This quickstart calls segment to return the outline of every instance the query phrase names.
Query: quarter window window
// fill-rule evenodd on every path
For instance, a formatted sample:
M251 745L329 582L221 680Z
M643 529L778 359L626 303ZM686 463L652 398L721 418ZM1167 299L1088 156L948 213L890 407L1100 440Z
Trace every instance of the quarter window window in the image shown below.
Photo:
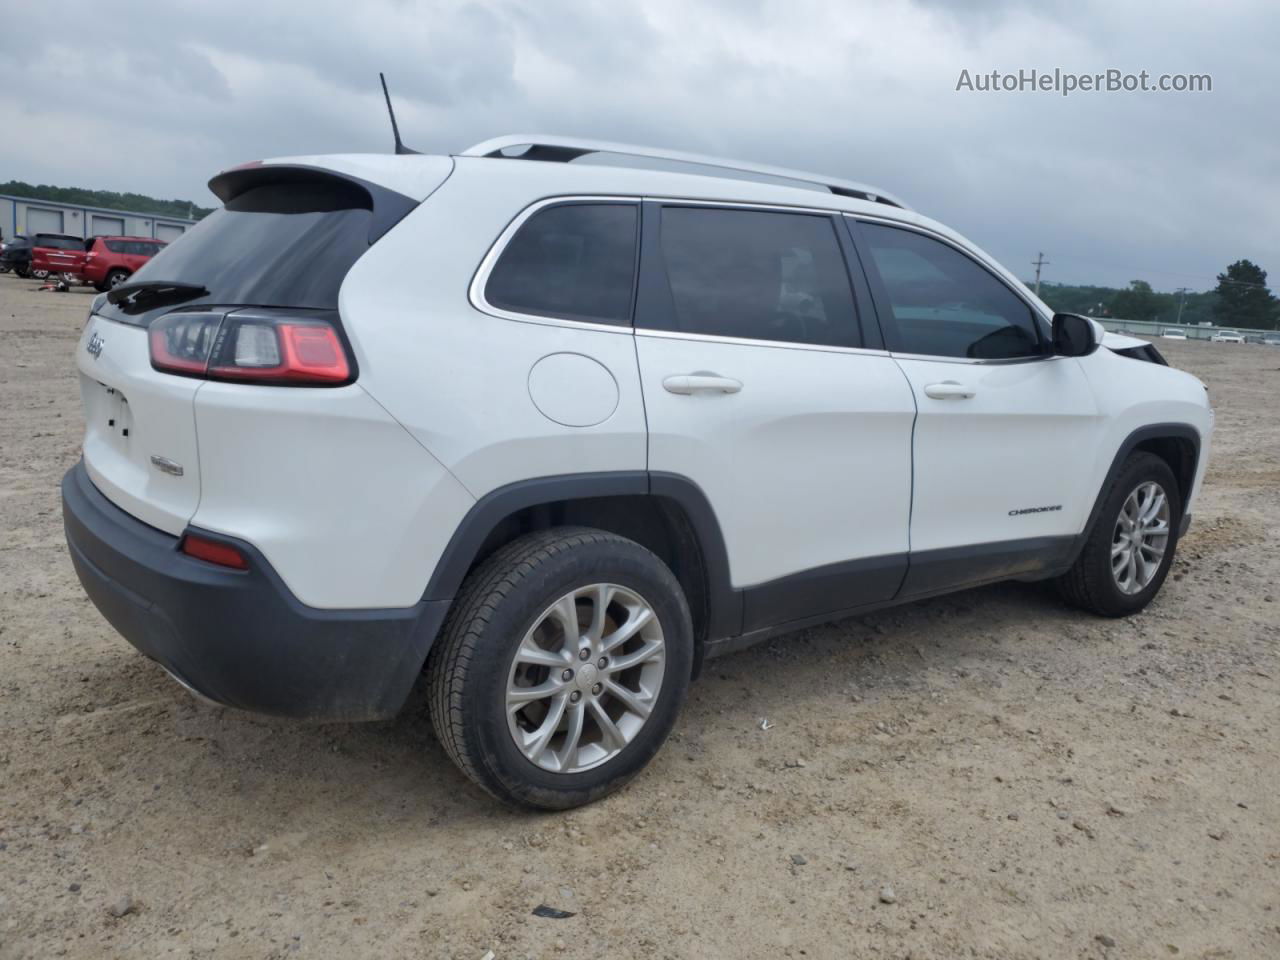
M977 262L942 242L913 231L864 222L859 226L889 299L897 335L896 351L913 354L976 359L1007 359L1037 356L1043 352L1038 328L1031 307Z
M532 215L519 229L503 251L487 281L484 298L495 307L527 314L621 324L630 323L638 227L638 207L628 203L601 204L573 203L546 208Z
M693 207L665 207L661 214L661 248L672 297L671 327L679 331L740 338L847 347L861 346L848 272L831 219L824 216L752 210Z

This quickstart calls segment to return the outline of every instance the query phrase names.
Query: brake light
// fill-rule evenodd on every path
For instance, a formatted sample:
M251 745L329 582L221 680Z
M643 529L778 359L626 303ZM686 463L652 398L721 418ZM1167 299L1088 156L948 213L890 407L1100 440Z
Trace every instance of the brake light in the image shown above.
M149 332L152 366L162 371L211 379L282 385L341 385L352 380L352 364L337 325L326 317L263 310L234 312L229 314L209 312L174 312L154 321Z
M232 546L188 533L182 538L181 551L190 556L207 562L240 570L246 570L248 566L247 560L239 550Z

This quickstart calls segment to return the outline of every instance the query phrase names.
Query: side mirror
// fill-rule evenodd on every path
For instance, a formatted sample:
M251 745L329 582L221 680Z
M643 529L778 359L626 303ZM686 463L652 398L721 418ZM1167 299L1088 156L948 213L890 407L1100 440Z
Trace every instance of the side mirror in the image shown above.
M1081 357L1093 353L1099 345L1100 339L1093 321L1084 316L1066 313L1057 313L1052 319L1052 338L1055 355Z

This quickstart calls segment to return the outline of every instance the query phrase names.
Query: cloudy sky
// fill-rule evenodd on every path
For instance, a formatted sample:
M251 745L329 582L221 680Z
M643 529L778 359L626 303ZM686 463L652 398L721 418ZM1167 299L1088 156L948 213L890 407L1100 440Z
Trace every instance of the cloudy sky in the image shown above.
M1159 289L1206 289L1228 262L1247 256L1271 271L1272 289L1280 287L1280 70L1280 7L1270 0L1197 2L953 0L646 0L642 3L575 0L444 0L121 2L104 18L101 4L62 0L59 20L0 28L0 178L138 192L215 205L204 184L214 171L246 160L288 154L387 150L391 141L375 75L388 72L405 140L424 152L455 151L499 133L536 131L659 145L822 171L880 186L964 233L1025 277L1038 250L1046 251L1046 279L1119 285L1141 277ZM962 69L972 74L1056 68L1081 74L1105 71L1211 74L1208 93L957 92Z

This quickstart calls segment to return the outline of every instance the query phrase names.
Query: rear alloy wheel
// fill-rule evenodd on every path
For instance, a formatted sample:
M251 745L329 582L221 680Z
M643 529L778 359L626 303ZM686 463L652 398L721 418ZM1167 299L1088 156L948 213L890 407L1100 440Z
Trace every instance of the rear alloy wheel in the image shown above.
M130 274L124 270L112 270L107 276L105 282L107 289L113 289L126 281Z
M49 270L39 269L33 269L29 272L31 277L38 280L44 280L48 278L49 274Z
M1095 523L1073 567L1058 581L1061 592L1070 603L1105 616L1123 616L1142 610L1157 594L1170 568L1175 553L1182 506L1177 484L1167 462L1151 453L1139 452L1130 457L1111 481Z
M614 584L596 583L569 591L546 609L523 639L512 660L506 695L508 729L519 750L531 763L555 773L572 773L590 769L616 757L641 731L651 714L665 671L665 645L661 624L649 603L637 593Z
M451 758L477 784L502 801L530 808L565 809L596 800L621 787L645 766L668 736L687 692L693 661L692 626L684 594L671 571L649 549L615 534L589 528L558 528L526 535L499 549L467 577L427 662L428 694L433 728Z

